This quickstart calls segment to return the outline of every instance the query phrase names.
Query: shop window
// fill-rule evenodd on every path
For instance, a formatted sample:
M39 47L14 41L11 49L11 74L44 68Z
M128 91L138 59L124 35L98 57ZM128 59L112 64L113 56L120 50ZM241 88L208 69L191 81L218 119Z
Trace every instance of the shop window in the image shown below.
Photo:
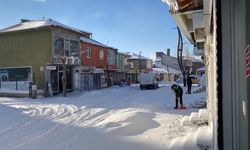
M102 60L104 59L104 51L102 50L100 50L99 55L99 59Z
M79 42L74 40L70 40L70 50L71 56L78 56L79 50Z
M32 75L31 71L31 67L25 67L21 68L8 68L0 69L0 73L1 81L5 82L12 81L16 81L16 79L19 81L32 81L32 77L30 76Z
M54 55L57 55L62 56L64 53L64 38L62 37L54 36Z
M69 39L65 39L65 56L69 56L69 48L70 50L69 45Z
M86 56L87 58L91 58L91 48L89 47L87 47L86 52Z

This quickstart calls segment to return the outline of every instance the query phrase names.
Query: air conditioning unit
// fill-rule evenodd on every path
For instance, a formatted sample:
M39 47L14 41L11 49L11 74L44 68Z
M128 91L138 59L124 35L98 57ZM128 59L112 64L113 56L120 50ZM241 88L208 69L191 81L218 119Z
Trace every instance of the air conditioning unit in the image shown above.
M67 61L69 65L75 64L74 63L74 58L72 57L68 57L66 63Z
M74 64L76 65L80 65L80 59L76 57L74 60Z

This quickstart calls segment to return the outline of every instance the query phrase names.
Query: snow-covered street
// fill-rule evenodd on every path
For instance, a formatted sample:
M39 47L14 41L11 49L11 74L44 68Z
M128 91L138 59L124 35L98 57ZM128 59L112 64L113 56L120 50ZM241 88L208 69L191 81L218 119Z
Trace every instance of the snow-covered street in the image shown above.
M200 109L194 108L189 108L185 110L174 110L175 98L170 88L170 84L163 84L159 89L153 90L142 90L137 86L123 86L125 87L114 86L110 88L100 90L77 93L71 93L65 98L59 95L51 98L40 98L35 100L26 98L21 99L9 98L0 98L0 149L3 150L59 150L78 150L82 149L87 150L160 150L166 150L170 144L175 138L184 136L193 131L197 130L198 126L181 126L180 122L183 117L191 114L191 112L196 112ZM206 93L201 93L189 95L184 94L183 99L184 103L187 107L199 100L204 99Z

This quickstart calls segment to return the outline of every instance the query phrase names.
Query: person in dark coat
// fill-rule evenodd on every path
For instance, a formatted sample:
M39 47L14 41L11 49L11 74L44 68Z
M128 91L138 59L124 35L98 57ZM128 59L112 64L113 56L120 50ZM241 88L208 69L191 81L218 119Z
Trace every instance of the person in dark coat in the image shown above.
M182 97L183 95L183 89L181 88L182 87L176 84L173 84L171 87L171 89L175 95L176 97L175 101L176 99L176 107L175 105L174 109L178 109L178 98L179 98L181 106L180 108L184 108L183 105Z
M187 93L190 94L191 94L192 84L192 79L196 79L195 78L189 75L187 77L187 84L188 88Z

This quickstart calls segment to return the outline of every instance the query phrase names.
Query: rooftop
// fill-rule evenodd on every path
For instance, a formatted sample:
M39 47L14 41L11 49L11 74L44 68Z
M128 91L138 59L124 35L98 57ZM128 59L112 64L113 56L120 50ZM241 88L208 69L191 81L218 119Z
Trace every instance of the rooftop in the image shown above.
M4 33L18 31L32 29L36 29L40 28L49 27L51 26L64 28L78 33L81 34L93 35L92 34L92 33L78 29L70 27L67 26L63 24L51 19L37 20L33 20L21 19L21 22L18 24L5 28L1 30L0 29L0 33Z
M84 42L96 45L108 48L108 46L97 41L90 38L82 37L79 39Z

